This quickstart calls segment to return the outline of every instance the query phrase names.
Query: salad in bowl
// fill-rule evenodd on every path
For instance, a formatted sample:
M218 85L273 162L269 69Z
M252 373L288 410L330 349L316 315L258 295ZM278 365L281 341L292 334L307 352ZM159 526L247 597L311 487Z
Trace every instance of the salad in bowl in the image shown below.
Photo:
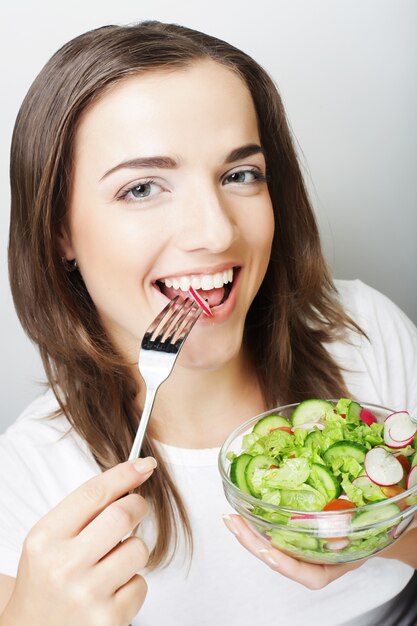
M256 531L277 548L301 560L318 563L341 563L363 559L379 552L396 541L412 521L417 510L417 425L406 411L395 412L386 408L343 398L338 400L311 399L278 408L253 418L234 431L222 446L219 457L219 466L226 497L234 509L253 525Z

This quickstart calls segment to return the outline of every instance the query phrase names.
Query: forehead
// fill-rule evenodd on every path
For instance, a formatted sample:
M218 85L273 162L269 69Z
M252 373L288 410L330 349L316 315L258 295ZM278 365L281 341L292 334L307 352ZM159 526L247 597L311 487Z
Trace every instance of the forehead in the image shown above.
M250 92L242 79L232 70L214 61L205 59L196 61L182 68L150 71L127 78L112 87L84 113L78 127L75 146L77 156L81 158L85 151L94 150L101 160L123 158L135 156L134 152L150 153L171 151L175 152L204 146L227 150L247 141L255 141L259 138L255 110Z

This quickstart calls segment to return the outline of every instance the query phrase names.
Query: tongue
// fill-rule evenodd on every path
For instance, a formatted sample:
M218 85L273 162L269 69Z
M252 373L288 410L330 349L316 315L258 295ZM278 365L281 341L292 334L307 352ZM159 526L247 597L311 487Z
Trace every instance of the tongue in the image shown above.
M198 290L198 293L202 299L207 300L210 307L214 307L220 304L224 298L225 292L224 287L219 288L214 288L211 290ZM162 293L169 298L172 299L176 296L179 295L185 298L188 294L184 292L179 289L169 288L162 284L161 289Z

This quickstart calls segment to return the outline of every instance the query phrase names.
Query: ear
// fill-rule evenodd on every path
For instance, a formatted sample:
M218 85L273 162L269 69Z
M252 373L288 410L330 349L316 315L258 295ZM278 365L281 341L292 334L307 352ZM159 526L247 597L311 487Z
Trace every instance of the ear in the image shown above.
M62 227L57 236L57 246L60 256L64 258L68 261L72 261L76 258L76 254L72 243L70 234L66 228Z

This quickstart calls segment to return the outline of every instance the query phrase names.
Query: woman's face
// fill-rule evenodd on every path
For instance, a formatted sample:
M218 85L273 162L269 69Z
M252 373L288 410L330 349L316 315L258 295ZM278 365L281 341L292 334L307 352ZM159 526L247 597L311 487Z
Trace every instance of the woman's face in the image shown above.
M76 258L80 271L105 327L116 345L129 360L136 361L141 339L147 327L156 315L178 291L178 285L186 292L190 283L210 302L214 317L201 316L183 349L180 362L186 367L216 368L240 357L245 317L264 276L269 259L274 227L272 206L265 179L265 161L261 148L254 107L250 94L242 80L230 70L212 60L200 60L183 69L150 72L128 78L115 86L87 111L81 119L76 135L74 169L67 230L61 241L67 259Z

